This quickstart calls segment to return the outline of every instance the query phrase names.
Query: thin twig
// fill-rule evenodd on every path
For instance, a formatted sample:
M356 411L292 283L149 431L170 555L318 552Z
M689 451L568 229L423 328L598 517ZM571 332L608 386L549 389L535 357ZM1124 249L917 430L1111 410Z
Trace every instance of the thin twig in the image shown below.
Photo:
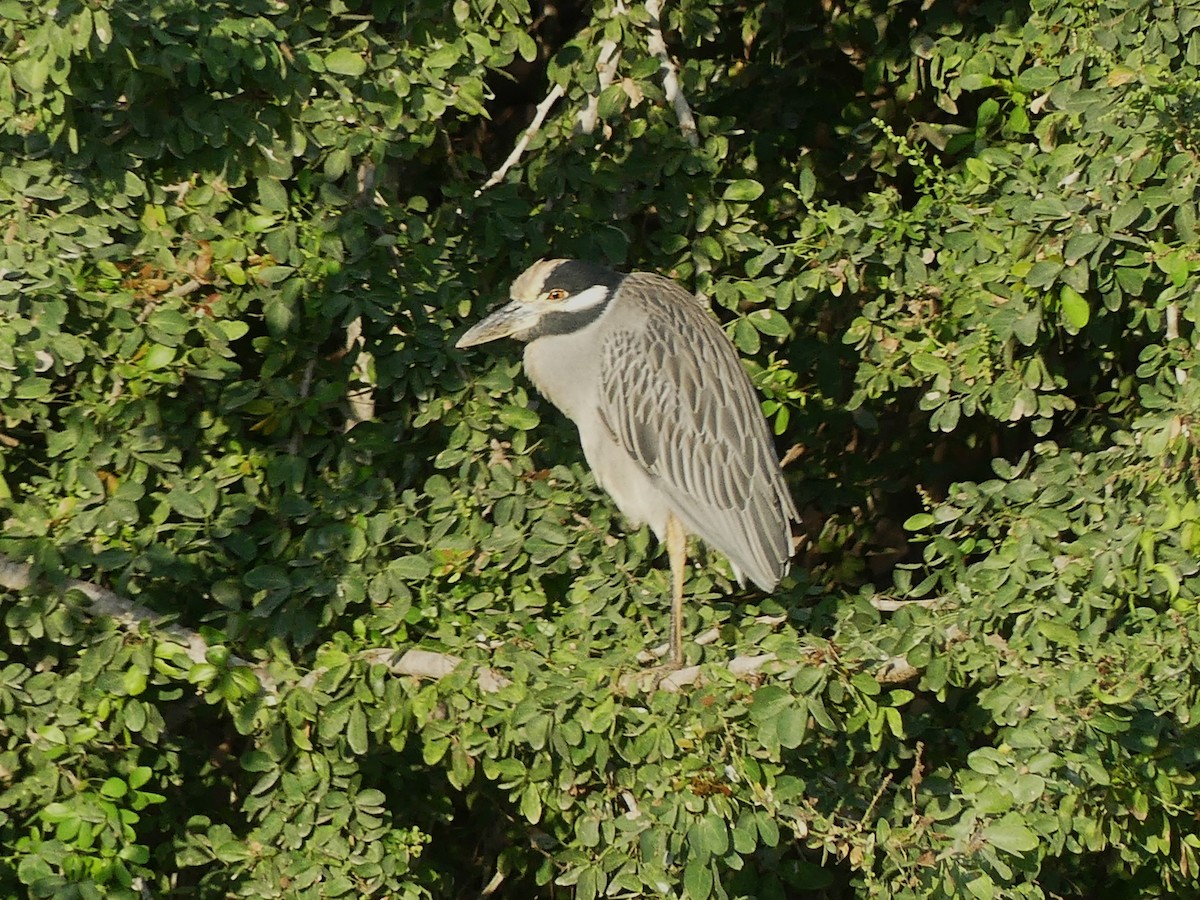
M647 39L649 51L659 58L664 91L667 99L674 108L681 132L690 146L695 147L699 146L699 136L696 123L679 81L677 68L669 56L662 33L661 22L662 4L661 0L646 0L645 7L650 17L650 25Z
M565 88L557 83L537 107L533 119L512 151L502 164L476 192L474 196L478 197L486 190L501 182L510 168L518 162L554 104L565 95Z
M493 876L481 891L481 897L490 897L496 892L503 883L506 877L504 872L499 869L497 869Z
M316 364L316 359L309 359L305 366L299 389L299 395L301 399L307 399L310 393ZM296 427L289 440L288 454L294 456L298 454L302 438L302 432Z
M807 452L807 446L801 443L798 443L791 446L786 452L780 462L781 468L785 468Z
M923 780L925 770L923 762L923 756L925 745L921 740L916 743L916 750L912 773L910 779L910 791L912 810L912 825L916 827L921 818L918 805L918 789Z
M873 814L876 807L892 781L893 777L892 773L887 773L879 787L859 821L858 826L860 831L865 830L868 824L868 820Z

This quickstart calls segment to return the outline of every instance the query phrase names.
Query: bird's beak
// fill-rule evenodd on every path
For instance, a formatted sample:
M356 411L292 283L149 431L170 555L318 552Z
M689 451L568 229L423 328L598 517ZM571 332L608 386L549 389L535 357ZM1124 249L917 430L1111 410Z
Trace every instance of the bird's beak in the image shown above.
M518 301L513 301L490 314L460 337L456 344L456 348L465 348L478 345L526 331L533 327L540 317L541 311Z

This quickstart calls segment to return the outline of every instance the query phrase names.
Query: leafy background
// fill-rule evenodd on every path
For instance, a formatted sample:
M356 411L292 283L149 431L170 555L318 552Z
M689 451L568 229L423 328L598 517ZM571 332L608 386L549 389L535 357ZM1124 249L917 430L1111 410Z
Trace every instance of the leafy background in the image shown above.
M662 29L700 133L697 147L680 128L651 45L653 2L306 4L0 0L0 580L5 638L0 669L0 887L9 896L494 897L1147 897L1197 894L1198 652L1197 323L1200 4L1141 0L750 2L678 0L662 11ZM513 347L461 355L453 338L503 297L514 274L547 253L667 273L709 298L760 386L804 523L794 575L771 597L736 590L724 560L704 553L688 578L691 685L656 690L639 655L667 634L665 565L646 530L630 532L586 472L571 426L531 394ZM553 88L563 94L500 183L483 190ZM131 615L97 615L92 584L113 592Z

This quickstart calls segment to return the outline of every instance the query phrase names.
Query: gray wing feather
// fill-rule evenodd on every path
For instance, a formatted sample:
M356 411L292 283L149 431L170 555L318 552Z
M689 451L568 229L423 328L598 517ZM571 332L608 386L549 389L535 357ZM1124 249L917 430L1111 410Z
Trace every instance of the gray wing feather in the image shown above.
M664 491L683 527L726 555L737 569L765 590L771 590L786 571L793 548L789 522L799 519L775 456L773 442L754 389L729 339L699 301L672 281L647 273L634 273L623 281L611 315L614 323L601 343L601 417L615 438Z

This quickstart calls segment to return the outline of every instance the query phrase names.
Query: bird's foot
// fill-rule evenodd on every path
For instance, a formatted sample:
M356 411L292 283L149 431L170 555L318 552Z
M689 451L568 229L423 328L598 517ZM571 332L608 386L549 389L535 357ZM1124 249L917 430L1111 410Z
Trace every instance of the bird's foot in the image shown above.
M701 677L701 671L698 665L685 666L683 658L675 659L671 651L670 642L658 646L646 648L638 654L637 661L647 666L639 671L626 673L620 680L623 687L640 691L661 690L669 692L680 692L684 687L698 683Z

